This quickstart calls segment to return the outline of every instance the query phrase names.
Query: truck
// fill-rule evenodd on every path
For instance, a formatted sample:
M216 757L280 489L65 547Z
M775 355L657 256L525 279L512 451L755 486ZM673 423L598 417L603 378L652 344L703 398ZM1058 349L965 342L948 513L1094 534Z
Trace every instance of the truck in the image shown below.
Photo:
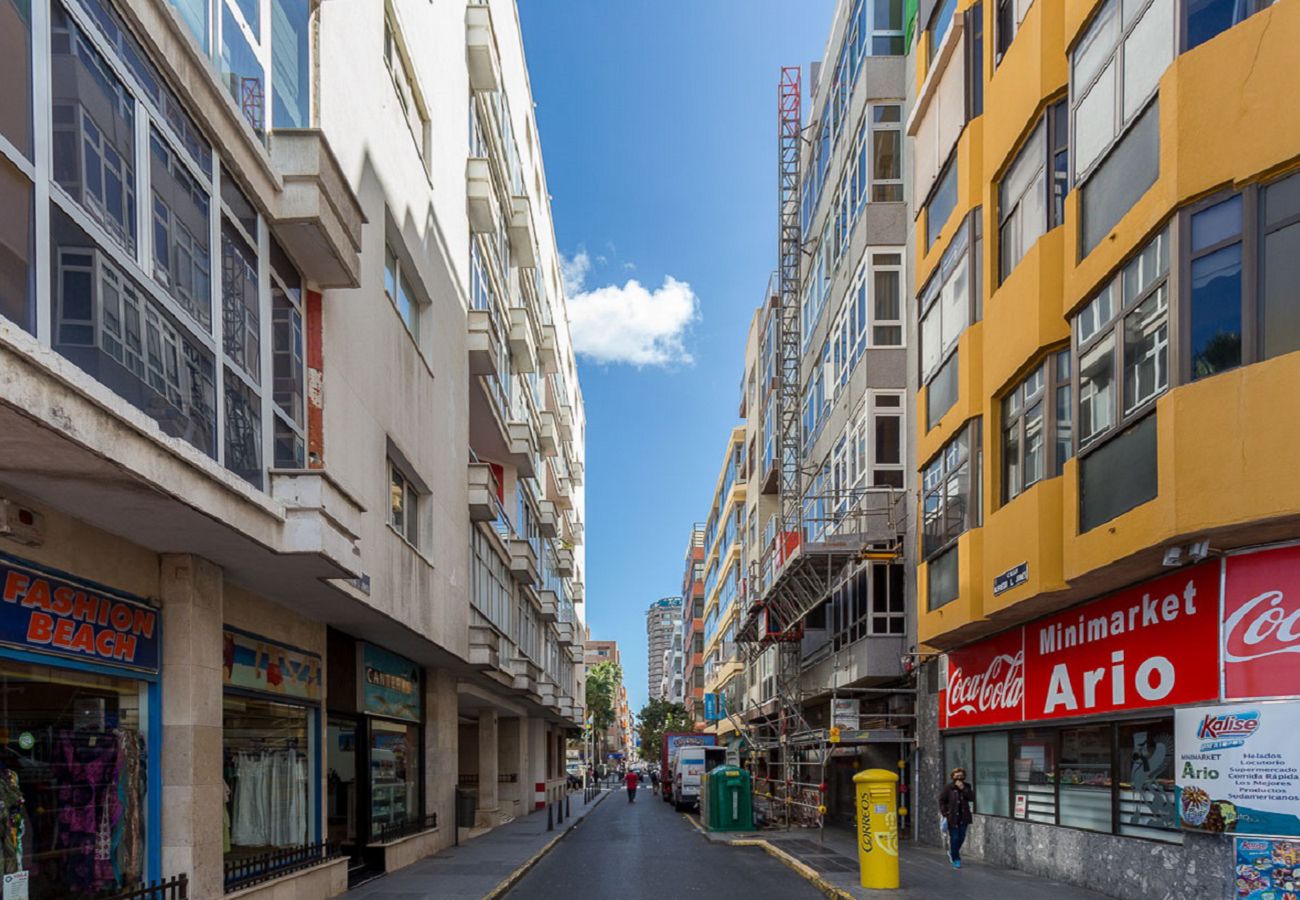
M726 760L726 751L724 747L710 746L686 745L677 747L670 759L672 774L672 802L678 811L698 807L703 775L724 764Z
M717 735L692 732L670 732L663 735L661 743L660 784L661 796L665 802L673 802L672 790L673 778L670 763L672 753L681 746L717 746Z

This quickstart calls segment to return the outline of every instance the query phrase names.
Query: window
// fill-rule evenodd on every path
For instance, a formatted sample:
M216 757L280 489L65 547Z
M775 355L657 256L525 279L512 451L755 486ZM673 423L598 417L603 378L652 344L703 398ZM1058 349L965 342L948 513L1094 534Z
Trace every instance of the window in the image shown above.
M310 103L310 73L309 26L312 0L272 0L271 18L272 44L273 125L277 128L308 128L312 126Z
M406 268L393 249L391 245L385 245L385 293L394 306L411 335L418 343L419 337L420 304L410 282Z
M239 3L225 0L221 4L221 52L219 61L221 77L237 106L259 139L264 139L266 126L265 115L266 75L258 35L260 24L259 0L243 0Z
M1000 62L1012 43L1027 12L1033 0L996 0L997 4L995 31L996 44L995 51L995 65Z
M1081 459L1079 468L1080 530L1085 532L1155 498L1158 493L1158 469L1156 415L1146 416Z
M956 0L942 0L933 15L927 28L928 38L928 56L927 65L933 64L935 56L951 26L956 7Z
M954 351L926 386L926 399L927 431L934 429L944 414L955 405L959 389L959 353Z
M0 64L0 82L6 85L7 104L0 111L0 135L7 139L18 152L30 162L33 156L32 85L32 42L30 4L25 0L0 0L0 21L4 22L8 50Z
M964 46L965 86L965 118L967 122L983 114L984 87L983 52L984 20L982 0L978 0L963 12L966 35Z
M1066 349L1051 354L1040 364L1002 400L1003 429L1002 450L1003 472L1003 501L1008 502L1037 482L1060 474L1064 462L1071 455L1070 428L1070 351Z
M1300 174L1291 176L1264 187L1262 192L1263 232L1260 243L1259 332L1261 336L1260 357L1268 359L1300 348Z
M384 30L384 58L390 72L401 113L407 123L421 155L428 162L429 117L403 41L392 15L388 13L385 17Z
M977 419L971 421L924 467L922 505L923 520L922 555L927 559L950 545L964 532L981 522L979 490L981 459L980 423Z
M256 391L228 365L224 368L225 428L225 464L230 471L257 487L262 488L262 427L261 400Z
M870 107L870 150L871 154L870 197L873 202L899 202L903 201L902 162L903 141L902 134L901 107L896 104L883 104Z
M1028 250L1042 234L1062 223L1065 196L1068 192L1068 134L1065 102L1061 101L1049 107L999 184L999 218L1000 277L1005 280Z
M0 219L7 223L6 229L13 236L7 240L3 260L0 264L0 316L33 334L36 330L35 269L33 262L35 251L35 223L32 182L4 156L0 154ZM0 0L1 10L5 0Z
M1186 50L1190 50L1273 4L1274 0L1185 0L1183 14L1185 22Z
M1088 830L1112 832L1112 758L1111 745L1112 727L1107 725L1062 729L1061 738L1059 804L1059 824Z
M1012 755L1013 793L1015 797L1015 811L1021 808L1020 797L1024 798L1024 813L1015 812L1016 817L1046 824L1056 824L1056 732L1043 729L1031 729L1011 733Z
M906 607L904 567L900 564L871 563L870 567L871 579L871 589L869 633L873 635L902 635L906 633Z
M260 383L260 294L258 276L258 257L253 248L256 244L256 236L242 234L240 229L230 218L224 218L222 224L222 255L223 343L226 356L246 374L253 383Z
M871 440L869 458L867 462L868 486L875 488L885 487L902 489L905 484L905 469L902 449L904 425L903 394L872 391L868 399L871 422Z
M274 465L280 468L301 468L305 466L305 439L306 421L305 398L305 354L301 297L301 277L278 243L271 239L272 346L273 398L275 408Z
M1009 747L1007 732L993 732L974 735L975 767L972 774L975 793L975 808L983 815L1010 816L1009 773L1008 757Z
M206 174L201 180L192 173L185 158L172 150L157 128L152 128L150 140L151 154L150 169L153 233L153 277L185 311L206 330L211 330L211 308L210 191Z
M1106 0L1078 42L1071 56L1071 93L1076 141L1074 168L1075 183L1084 182L1096 164L1116 142L1156 92L1160 77L1173 59L1175 43L1174 0Z
M978 274L979 256L982 245L980 238L980 208L976 207L958 230L942 257L936 271L920 294L921 382L929 382L949 354L954 350L961 335L970 323L978 319L978 277L971 279L972 269Z
M418 545L419 495L414 483L395 462L389 460L390 486L389 525L411 545Z
M1155 182L1159 174L1159 101L1152 103L1115 149L1095 171L1081 190L1080 252L1084 257L1100 243L1131 207Z
M925 209L926 223L927 250L934 246L940 235L941 230L954 210L957 199L957 163L955 151L938 176Z
M1082 449L1120 425L1136 420L1154 398L1168 388L1169 380L1168 306L1169 234L1167 229L1156 236L1077 314L1074 324L1079 357L1079 444Z
M858 30L859 40L863 40L867 32L867 16L870 15L870 55L876 56L887 55L903 55L904 48L903 0L859 0L861 9Z
M959 547L954 545L946 551L930 559L927 563L927 605L929 610L935 610L957 599L960 590L958 565L959 561Z
M899 347L903 345L902 299L902 255L898 253L871 252L870 258L872 305L871 347Z

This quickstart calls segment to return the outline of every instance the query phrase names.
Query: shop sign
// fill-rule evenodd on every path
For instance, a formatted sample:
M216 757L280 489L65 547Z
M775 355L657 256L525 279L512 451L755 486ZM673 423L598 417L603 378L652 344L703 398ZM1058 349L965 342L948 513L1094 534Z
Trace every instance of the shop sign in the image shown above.
M1252 554L1229 557L1226 562L1224 601L1223 652L1225 699L1275 696L1299 693L1300 655L1300 547L1287 547Z
M101 663L127 666L157 673L160 661L161 612L133 597L61 575L9 556L0 556L0 643L23 649Z
M832 725L844 729L858 729L860 722L860 701L856 699L843 699L837 698L832 700Z
M421 669L419 665L403 657L367 643L361 643L362 664L360 668L363 676L359 686L362 693L361 708L366 713L413 722L421 721Z
M1300 730L1300 702L1246 703L1177 709L1175 713L1175 745L1177 749L1179 809L1183 829L1207 832L1300 837L1300 744L1294 737Z
M1236 897L1240 900L1293 900L1300 895L1300 842L1291 840L1254 838L1236 838L1235 854Z
M1020 586L1028 581L1028 565L1027 560L995 577L994 581L993 592L995 596L999 595L1012 588Z
M1212 562L1174 573L949 653L941 727L952 728L1047 720L1074 716L1202 702L1217 699L1218 562Z
M317 701L320 697L322 676L321 660L318 655L275 643L254 635L227 628L223 633L223 673L225 686L271 693L293 698Z

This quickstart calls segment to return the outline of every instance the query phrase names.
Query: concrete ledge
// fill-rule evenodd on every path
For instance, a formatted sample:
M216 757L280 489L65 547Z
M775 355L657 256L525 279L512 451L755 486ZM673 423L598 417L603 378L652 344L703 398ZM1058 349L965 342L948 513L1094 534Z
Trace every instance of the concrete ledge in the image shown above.
M442 835L441 828L432 828L382 844L370 844L369 847L382 849L384 854L384 872L391 873L437 852L447 845L447 841Z
M343 894L347 889L348 857L340 857L225 895L226 900L291 900L318 900Z

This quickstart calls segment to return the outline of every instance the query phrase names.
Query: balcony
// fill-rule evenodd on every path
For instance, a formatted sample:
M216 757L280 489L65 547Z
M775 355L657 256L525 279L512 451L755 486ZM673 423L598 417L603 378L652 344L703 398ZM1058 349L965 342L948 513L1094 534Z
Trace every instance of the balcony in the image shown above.
M511 421L507 425L509 437L509 459L516 467L520 475L524 477L533 477L535 473L535 466L533 461L538 450L535 430L530 422Z
M467 210L471 232L477 234L495 234L498 216L498 204L493 186L489 159L474 157L467 160L466 174L467 190Z
M559 408L558 422L561 440L566 441L573 441L573 428L574 420L571 407L566 403L562 403Z
M470 463L468 467L468 499L471 518L473 522L488 522L494 520L497 514L498 500L496 489L496 480L488 463Z
M536 585L540 580L540 573L537 554L531 542L524 538L511 538L508 542L510 570L516 581L524 585Z
M511 198L511 213L508 228L508 235L512 257L517 266L524 268L534 268L536 264L536 241L530 201L527 196L516 195Z
M570 585L570 594L575 604L583 602L585 598L585 585L580 581L573 581Z
M549 623L556 622L559 617L560 604L558 594L552 589L542 589L537 592L537 596L540 602L540 610L543 621Z
M501 88L501 66L490 8L487 4L471 4L466 8L466 33L468 70L471 88L475 91L495 92Z
M470 624L468 648L470 665L482 670L490 670L499 669L501 665L500 646L500 637L492 627L485 623Z
M538 346L538 356L541 367L544 374L556 374L559 370L559 362L557 332L554 324L543 324L542 333Z
M320 288L351 288L359 286L362 227L366 220L361 206L322 132L315 129L276 129L270 133L269 150L273 164L283 183L283 189L276 198L271 217L276 238L301 269L306 279L317 282Z
M547 469L548 473L546 479L546 498L553 502L557 509L563 512L572 508L571 486L567 476L558 472L553 462Z
M561 621L556 623L556 630L560 642L565 645L572 646L576 643L580 643L577 638L575 626L570 622Z
M509 374L501 370L502 349L503 338L497 323L497 313L492 310L470 309L467 315L467 335L468 365L470 374L474 376L490 376L499 378Z
M555 414L549 410L540 412L539 446L542 454L547 457L553 457L558 453L557 426Z
M539 502L539 512L538 519L540 532L543 537L554 538L558 536L559 530L559 518L554 502L544 500Z
M574 554L572 549L565 547L558 547L555 552L555 569L558 574L563 577L572 577L574 569Z
M569 466L571 483L575 486L579 486L583 485L585 477L585 466L583 461L575 459L570 462Z
M568 645L567 650L570 660L576 664L583 663L585 651L582 640L578 639Z
M509 312L509 327L508 340L515 372L521 374L530 374L536 371L536 352L532 325L528 310L523 307L512 307Z

